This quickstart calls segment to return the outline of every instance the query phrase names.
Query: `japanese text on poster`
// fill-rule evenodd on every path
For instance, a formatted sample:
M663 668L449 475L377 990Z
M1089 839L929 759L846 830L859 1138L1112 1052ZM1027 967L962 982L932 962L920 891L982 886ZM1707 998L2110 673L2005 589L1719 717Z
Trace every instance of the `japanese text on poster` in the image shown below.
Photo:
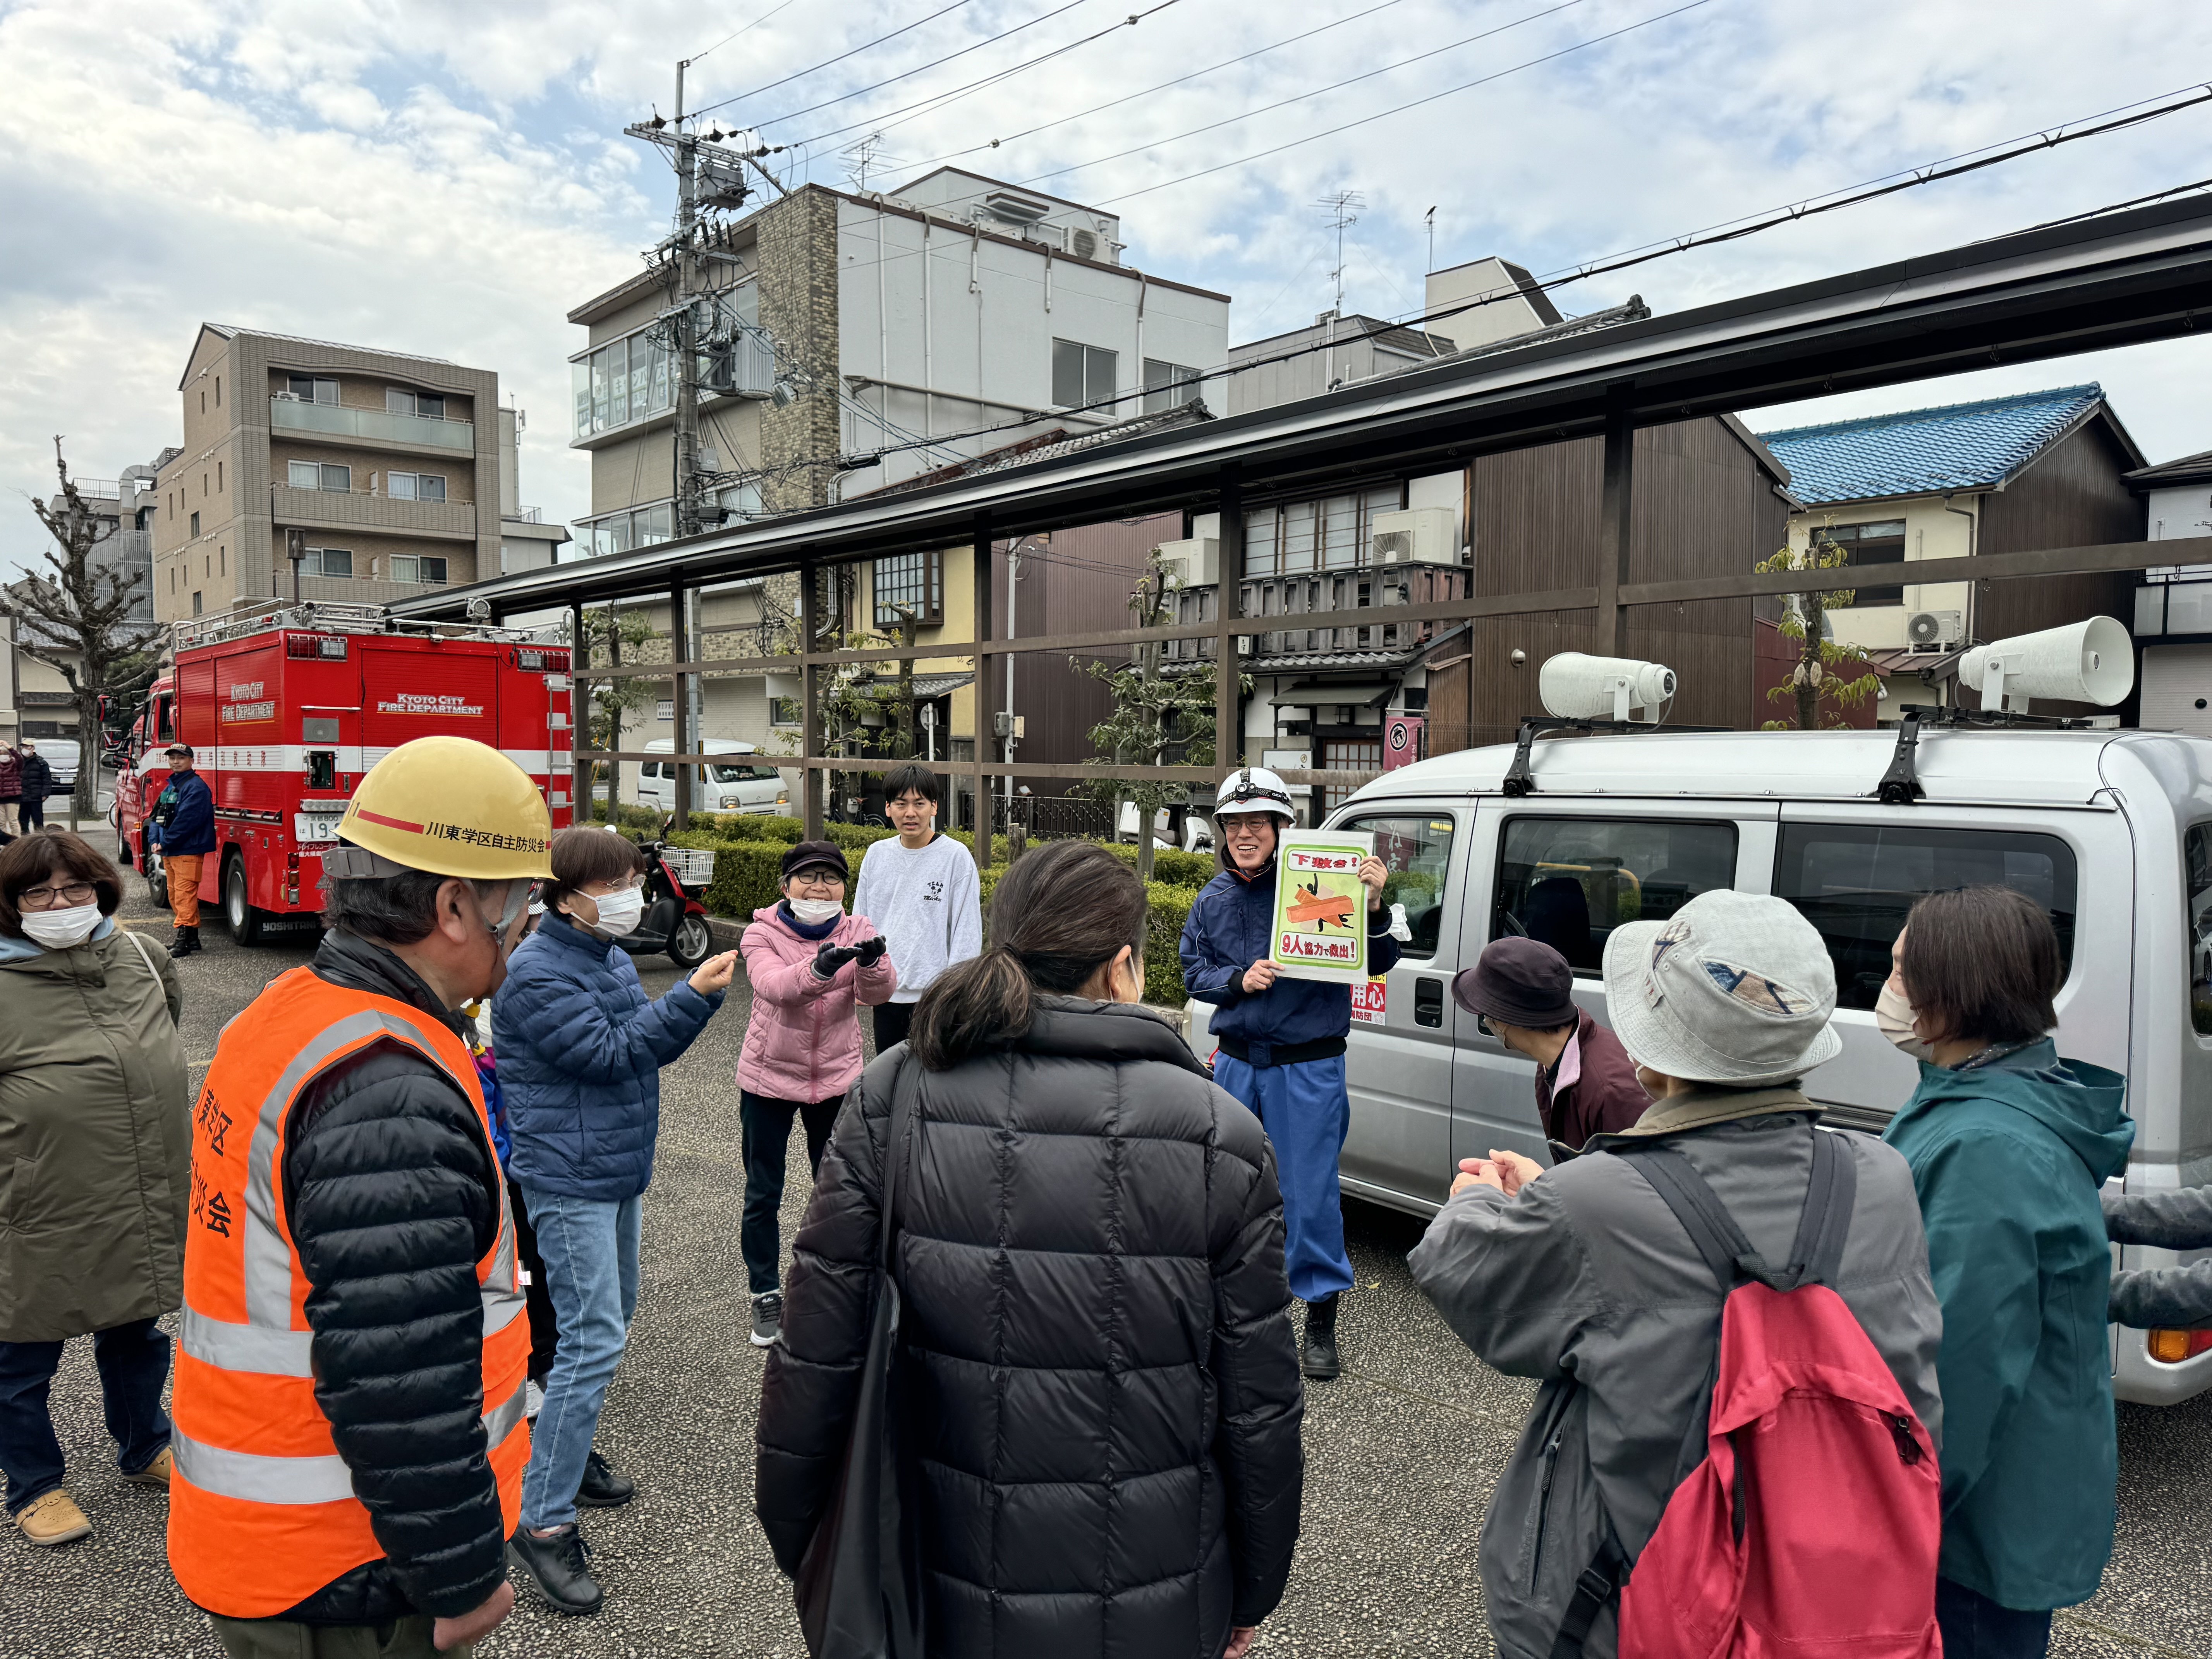
M1278 860L1278 878L1270 959L1284 975L1362 985L1367 981L1367 895L1358 878L1359 864L1372 853L1373 834L1288 830L1282 831Z

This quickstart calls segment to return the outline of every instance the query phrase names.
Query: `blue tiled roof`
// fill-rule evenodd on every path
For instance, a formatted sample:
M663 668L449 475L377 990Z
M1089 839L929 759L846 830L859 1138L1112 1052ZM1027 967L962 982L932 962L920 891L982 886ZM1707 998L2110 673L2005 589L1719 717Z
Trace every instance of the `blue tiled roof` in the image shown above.
M1808 506L1992 487L2015 473L2089 412L2104 398L2100 385L2090 384L1978 402L1908 411L1758 434L1790 471L1790 493Z

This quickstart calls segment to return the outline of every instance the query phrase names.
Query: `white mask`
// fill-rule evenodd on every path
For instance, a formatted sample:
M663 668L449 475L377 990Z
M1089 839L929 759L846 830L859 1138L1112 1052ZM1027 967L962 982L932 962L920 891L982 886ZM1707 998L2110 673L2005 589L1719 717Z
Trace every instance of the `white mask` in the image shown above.
M103 918L96 902L41 911L24 911L20 914L24 935L49 951L66 950L86 942Z
M612 937L621 937L633 933L639 925L644 906L644 894L641 888L634 886L617 893L593 898L598 912L597 931Z
M1884 1036L1901 1051L1917 1060L1932 1063L1932 1048L1917 1036L1915 1027L1916 1012L1893 976L1884 982L1875 1009L1877 1025Z
M841 900L825 900L801 899L793 897L786 901L794 919L804 925L816 926L842 915L843 907Z

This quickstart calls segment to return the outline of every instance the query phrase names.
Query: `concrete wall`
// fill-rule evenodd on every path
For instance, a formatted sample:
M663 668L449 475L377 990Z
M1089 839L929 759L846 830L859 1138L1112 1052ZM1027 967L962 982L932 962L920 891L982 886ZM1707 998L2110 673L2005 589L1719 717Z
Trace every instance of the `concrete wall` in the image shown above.
M2212 483L2201 483L2187 486L2154 489L2147 493L2148 539L2158 540L2212 536Z
M1790 517L1790 546L1802 553L1812 536L1825 526L1901 520L1905 524L1905 571L1916 561L1966 556L1972 551L1972 516L1979 513L1982 498L1978 494L1953 495L1950 503L1959 512L1946 512L1944 497L1934 495L1863 504L1829 505ZM1906 581L1902 605L1853 608L1828 613L1837 643L1867 650L1896 650L1907 645L1906 618L1918 611L1956 611L1966 619L1972 585L1964 583L1917 584ZM1898 566L1872 566L1873 585L1896 585ZM1925 700L1925 691L1916 680L1909 683L1917 700Z

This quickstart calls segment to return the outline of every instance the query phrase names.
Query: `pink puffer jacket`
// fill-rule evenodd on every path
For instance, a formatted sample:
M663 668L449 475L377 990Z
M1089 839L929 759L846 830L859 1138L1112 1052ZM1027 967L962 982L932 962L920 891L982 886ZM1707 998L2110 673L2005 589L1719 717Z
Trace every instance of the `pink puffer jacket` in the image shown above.
M778 906L757 909L740 945L751 991L751 1008L735 1076L741 1089L770 1098L814 1103L841 1096L857 1080L863 1068L862 1041L854 1005L877 1006L888 1001L897 986L896 972L887 952L871 969L847 961L828 981L813 973L813 961L822 944L857 945L878 933L874 924L863 916L847 915L823 941L801 939L778 918Z

